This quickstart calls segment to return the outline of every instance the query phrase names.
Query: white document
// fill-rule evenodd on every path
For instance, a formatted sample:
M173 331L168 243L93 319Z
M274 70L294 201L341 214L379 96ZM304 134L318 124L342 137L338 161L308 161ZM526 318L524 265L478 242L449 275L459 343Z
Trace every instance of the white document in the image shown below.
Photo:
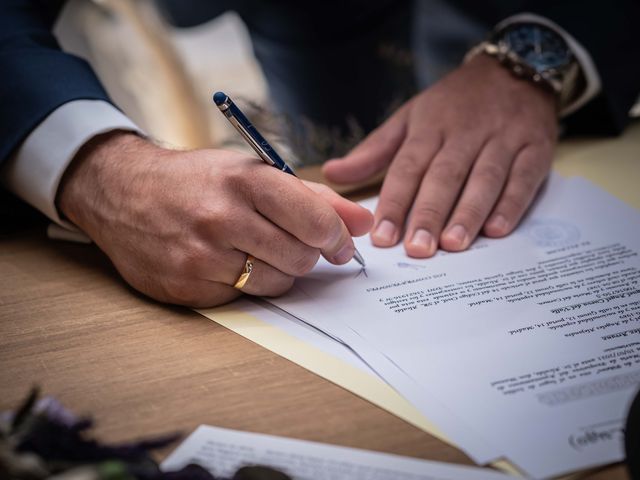
M357 247L367 261L366 276L356 264L338 267L322 262L285 297L270 300L279 307L341 339L429 418L434 395L469 427L469 435L486 437L488 444L533 477L546 477L623 459L621 430L629 401L640 383L640 214L582 179L552 179L530 214L514 234L502 240L479 239L469 251L453 254L442 252L430 260L407 259L401 246L381 250L358 238ZM389 375L389 362L405 373L418 388L398 383L398 375ZM442 427L463 448L467 439L462 428L454 434Z
M376 372L359 357L350 347L339 340L276 307L264 300L253 297L242 297L234 302L234 307L241 311L249 314L277 328L302 341L314 346L323 352L339 359L372 376L377 377Z
M244 432L202 425L183 442L162 464L163 471L178 470L193 462L205 468L217 477L231 478L237 469L243 466L260 465L272 467L285 473L295 480L350 480L365 479L388 480L506 480L512 477L491 470L422 460L394 455L268 435Z
M484 438L479 435L433 395L426 395L417 383L378 350L361 341L360 337L353 339L353 332L347 328L339 334L345 338L349 338L351 343L357 344L359 348L357 353L334 334L312 326L280 309L260 300L241 299L234 304L237 309L250 314L327 353L373 376L379 377L417 408L429 422L436 426L445 436L447 440L469 455L476 463L485 464L502 457L502 453L494 447ZM370 362L375 365L375 369L371 366Z

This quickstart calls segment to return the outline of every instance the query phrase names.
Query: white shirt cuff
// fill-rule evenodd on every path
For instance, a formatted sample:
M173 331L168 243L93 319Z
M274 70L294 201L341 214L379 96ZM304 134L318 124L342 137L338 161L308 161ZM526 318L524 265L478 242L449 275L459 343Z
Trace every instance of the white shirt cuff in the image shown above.
M556 23L544 17L531 13L522 13L507 18L499 23L496 28L501 29L515 23L528 22L535 23L546 26L561 35L573 53L577 61L580 66L586 82L586 87L583 93L568 105L564 107L560 113L561 118L574 112L584 105L601 91L601 80L595 65L590 55L584 47L571 35Z
M107 102L100 100L74 100L59 107L50 114L33 130L11 158L7 160L0 170L0 180L6 188L37 209L59 225L72 230L77 231L73 225L61 219L55 204L59 184L66 169L80 148L94 136L116 130L125 130L137 132L142 134L142 130L116 108Z

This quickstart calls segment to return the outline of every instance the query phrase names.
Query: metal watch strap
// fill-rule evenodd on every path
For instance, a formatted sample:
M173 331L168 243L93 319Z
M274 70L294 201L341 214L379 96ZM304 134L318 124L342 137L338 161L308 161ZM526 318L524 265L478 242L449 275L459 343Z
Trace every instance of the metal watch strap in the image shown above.
M563 73L552 70L540 73L531 66L527 64L515 53L506 48L502 48L499 44L489 41L484 41L471 49L464 57L464 63L466 63L479 54L483 53L495 58L506 68L513 73L516 77L528 80L555 94L558 101L559 110L576 97L576 92L573 87L576 85L579 75L579 66L575 62L570 68Z

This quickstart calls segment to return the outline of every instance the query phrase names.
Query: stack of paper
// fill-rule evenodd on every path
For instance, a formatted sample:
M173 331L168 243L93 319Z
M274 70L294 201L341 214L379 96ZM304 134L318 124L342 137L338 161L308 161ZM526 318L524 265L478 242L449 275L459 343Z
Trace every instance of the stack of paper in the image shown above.
M481 465L504 457L528 474L539 479L623 459L622 430L626 410L640 382L640 213L582 179L551 178L531 211L516 232L504 239L478 239L469 251L452 254L440 252L434 258L422 260L407 258L401 246L388 249L373 248L366 237L355 243L367 262L366 272L354 263L339 268L321 261L309 275L297 281L292 291L283 297L269 300L281 313L244 301L244 309L333 355L382 378L429 419L448 438ZM364 204L374 208L375 199Z

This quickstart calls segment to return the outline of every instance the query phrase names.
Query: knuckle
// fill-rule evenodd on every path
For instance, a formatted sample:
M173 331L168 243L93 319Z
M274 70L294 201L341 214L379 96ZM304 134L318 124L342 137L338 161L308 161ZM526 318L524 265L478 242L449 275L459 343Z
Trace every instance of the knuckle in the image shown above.
M419 175L422 170L419 157L414 151L408 151L402 153L393 164L393 167L390 174L404 180L407 179L413 179Z
M193 305L199 302L199 295L196 288L189 282L183 279L175 278L177 279L170 279L165 281L164 288L166 295L172 303L175 303L187 305Z
M500 145L496 146L503 151L512 152L516 154L525 146L528 144L527 138L517 132L518 131L509 130L509 133L505 137L501 137L500 141Z
M459 158L472 156L476 152L477 152L483 143L490 138L490 133L480 131L476 132L477 128L477 124L473 121L468 128L461 128L461 134L457 135L449 136L446 140L443 146L443 152L447 154L451 157Z
M315 210L309 217L309 223L311 246L316 247L327 245L336 239L339 234L340 228L337 214L331 209L325 208Z
M539 149L546 152L551 152L555 145L554 137L546 132L542 131L532 135L529 143Z
M502 208L500 209L510 213L506 216L515 216L518 212L522 212L526 209L527 205L526 199L519 195L512 194L508 194L503 197L500 207Z
M468 171L465 167L458 162L452 160L447 162L438 162L433 164L429 170L429 174L436 182L447 185L458 185L463 183L466 178Z
M253 174L253 169L247 168L244 162L240 162L236 163L231 163L231 165L227 164L224 174L224 179L226 184L236 187L244 187L251 178Z
M531 135L529 142L530 145L539 149L544 148L548 149L552 145L548 135L545 134L545 132L538 132Z
M189 269L190 271L191 262L188 257L188 256L183 253L182 250L173 250L165 257L167 263L168 271L169 275L182 277L188 275Z
M294 257L295 258L291 259L290 268L291 274L295 276L301 276L311 271L316 264L319 258L320 252L314 249L313 251L307 251Z
M207 234L212 231L218 232L223 231L227 228L228 220L234 216L233 207L228 208L227 203L222 201L220 202L211 202L205 205L202 205L191 214L192 216L193 227L196 233Z
M420 136L414 134L409 136L408 136L404 142L404 146L410 151L416 153L424 150L425 143L426 143L424 138Z
M412 215L416 223L423 225L430 225L442 222L445 216L445 212L440 207L430 203L418 203L413 206L413 211Z
M534 190L540 180L540 168L534 165L522 165L513 172L513 180L520 191L527 192Z
M457 210L456 215L461 217L462 219L476 223L480 223L485 220L488 214L488 210L482 204L478 203L466 203L460 205Z
M224 178L224 185L223 187L226 192L232 192L234 193L246 191L247 186L246 183L246 177L240 169L233 169L230 171L225 173Z
M389 173L390 174L404 180L405 179L415 179L420 176L423 170L423 165L422 167L423 160L419 154L412 149L408 149L400 154L397 159L393 162L392 167Z
M169 274L181 278L196 278L203 265L210 262L208 261L213 258L214 251L203 243L193 240L177 248L171 250L166 256Z
M284 294L291 289L294 283L295 279L294 277L286 276L276 283L272 284L269 291L262 295L269 297L274 297L279 296Z
M492 185L502 184L505 178L507 173L505 168L499 165L493 163L489 163L477 168L479 169L473 174L479 179L485 183Z
M399 222L409 207L407 199L402 196L395 194L391 194L384 192L387 194L381 196L378 209L378 215L383 218L386 218L393 221Z
M271 251L276 251L281 248L278 242L282 240L281 235L266 235L262 232L253 230L245 235L245 238L250 239L252 248L252 251L256 252ZM232 244L236 244L235 240Z
M505 133L505 128L499 129L489 136L483 144L483 149L486 147L491 148L497 152L513 152L517 151L518 147L511 147L514 140L511 136Z
M197 263L193 255L182 253L174 254L176 253L170 255L168 261L170 274L182 278L194 276Z
M248 201L256 202L263 195L278 187L277 183L273 179L273 174L278 172L265 171L262 165L257 165L253 168L247 168L247 164L241 164L227 172L225 172L220 191L224 192L224 196L228 203L235 203L239 198ZM265 189L266 184L270 187Z
M324 184L320 183L316 183L315 185L314 183L313 190L317 193L326 196L328 196L334 193L334 192L331 188Z
M525 127L517 123L512 124L503 126L509 134L504 137L506 143L509 148L516 150L516 151L531 142L531 131Z

